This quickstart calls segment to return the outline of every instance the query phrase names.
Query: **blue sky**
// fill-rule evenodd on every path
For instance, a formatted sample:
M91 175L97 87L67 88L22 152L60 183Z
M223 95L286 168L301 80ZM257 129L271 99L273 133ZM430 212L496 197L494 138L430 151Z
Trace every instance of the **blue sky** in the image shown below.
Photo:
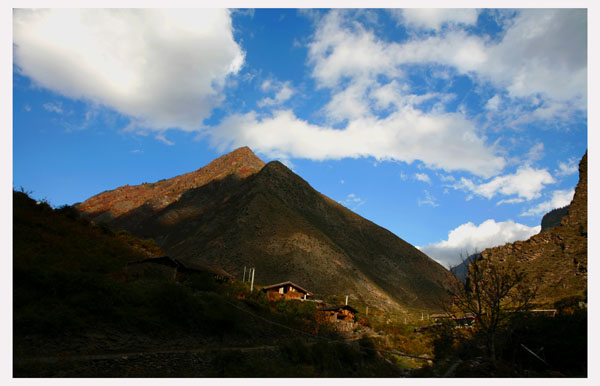
M34 198L47 200L54 206L77 203L105 190L168 178L200 168L215 158L238 147L247 145L265 161L280 159L316 189L414 245L446 266L459 262L460 254L529 237L538 232L542 215L569 202L578 179L577 164L588 147L587 112L587 12L583 9L407 9L370 9L142 10L18 10L13 12L13 187L33 192Z

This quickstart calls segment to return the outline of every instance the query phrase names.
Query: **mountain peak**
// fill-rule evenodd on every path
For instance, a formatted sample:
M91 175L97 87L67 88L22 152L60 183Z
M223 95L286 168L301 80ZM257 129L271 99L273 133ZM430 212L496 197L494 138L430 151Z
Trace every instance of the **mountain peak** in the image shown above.
M151 207L153 211L161 209L178 200L184 192L230 176L240 179L244 179L251 175L258 173L266 164L254 154L249 147L241 147L221 156L200 169L168 179L155 182L132 186L126 185L113 190L104 192L91 198L76 206L87 217L96 221L110 221L126 213L138 208Z
M252 155L256 156L255 155L255 154L248 146L244 146L233 150L228 154L238 153L242 153Z
M249 147L244 146L227 153L212 161L207 165L197 170L196 173L200 172L205 174L212 175L212 179L218 179L226 175L235 174L242 178L244 178L261 170L265 164L261 159L257 157Z
M270 171L281 173L290 173L291 171L290 169L281 162L277 160L273 160L275 161L271 161L265 165L265 168Z

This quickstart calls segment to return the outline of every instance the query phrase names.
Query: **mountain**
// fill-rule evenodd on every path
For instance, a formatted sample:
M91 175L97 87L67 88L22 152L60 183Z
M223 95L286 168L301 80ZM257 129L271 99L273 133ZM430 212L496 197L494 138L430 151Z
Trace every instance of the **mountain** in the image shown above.
M464 282L466 279L468 272L468 267L471 262L478 258L479 258L480 254L479 253L475 253L475 254L470 255L459 264L451 268L450 271L456 278Z
M278 161L265 164L247 148L241 148L219 158L197 171L152 184L123 187L92 197L76 207L86 217L95 221L104 221L115 227L123 228L140 237L155 239L158 245L170 255L183 261L218 266L240 279L245 267L256 267L256 283L265 285L291 280L320 297L350 295L350 301L388 310L437 309L446 292L441 284L449 279L449 272L410 244L313 189L309 184Z
M535 301L541 304L550 305L564 298L581 296L586 298L587 285L587 151L579 165L579 181L575 190L575 194L568 208L568 213L561 218L560 225L533 236L525 241L519 241L501 246L487 249L481 252L482 258L503 262L515 263L528 274L528 280L539 288Z

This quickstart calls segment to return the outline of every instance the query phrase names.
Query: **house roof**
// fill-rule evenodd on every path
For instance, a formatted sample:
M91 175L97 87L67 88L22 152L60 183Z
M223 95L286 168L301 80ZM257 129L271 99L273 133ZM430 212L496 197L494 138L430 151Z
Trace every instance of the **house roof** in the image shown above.
M336 306L331 306L319 309L318 311L338 311L344 309L350 311L354 313L358 313L358 311L352 307L348 305L334 305Z
M263 287L262 290L264 291L277 288L282 287L286 285L290 285L295 288L301 292L306 293L308 297L309 296L313 296L313 294L309 292L309 291L290 281L280 283Z
M453 318L454 316L450 314L446 313L444 314L433 314L429 315L429 318L433 319L436 318L438 319L443 318Z

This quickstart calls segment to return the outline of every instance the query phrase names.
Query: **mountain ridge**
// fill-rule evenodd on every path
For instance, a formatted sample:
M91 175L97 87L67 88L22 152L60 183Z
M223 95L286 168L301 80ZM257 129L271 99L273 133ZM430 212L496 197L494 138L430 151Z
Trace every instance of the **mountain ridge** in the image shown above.
M243 174L227 169L229 174L217 173L221 177L178 193L177 199L160 208L142 204L109 220L110 225L126 229L137 235L154 238L159 246L169 254L182 260L218 266L241 278L243 266L256 267L257 281L266 284L288 280L296 282L313 292L325 295L350 295L351 299L382 308L393 309L419 308L436 309L445 293L442 283L448 279L449 272L411 245L390 232L365 219L314 189L303 179L277 160L261 165L254 161L251 173ZM100 216L96 213L87 214L86 208L94 208L86 201L78 207L85 217ZM113 200L110 205L118 205L120 200Z

